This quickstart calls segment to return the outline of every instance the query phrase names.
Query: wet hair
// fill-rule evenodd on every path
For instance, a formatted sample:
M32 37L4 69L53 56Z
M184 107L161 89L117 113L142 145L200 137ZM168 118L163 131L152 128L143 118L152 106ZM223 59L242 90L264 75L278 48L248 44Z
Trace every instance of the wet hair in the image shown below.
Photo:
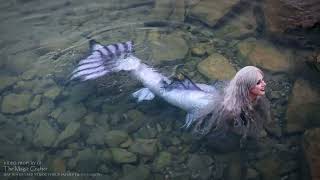
M199 134L205 135L209 133L214 133L218 136L227 132L230 127L236 128L241 135L245 138L250 132L250 135L257 136L263 123L253 119L254 110L252 105L261 103L259 96L255 101L256 102L251 102L249 94L252 87L256 85L259 80L258 77L259 72L263 77L263 72L259 68L252 66L246 66L238 71L234 77L224 89L224 94L220 106L217 106L213 111L210 118L205 120L203 119L197 122L195 127L195 131Z

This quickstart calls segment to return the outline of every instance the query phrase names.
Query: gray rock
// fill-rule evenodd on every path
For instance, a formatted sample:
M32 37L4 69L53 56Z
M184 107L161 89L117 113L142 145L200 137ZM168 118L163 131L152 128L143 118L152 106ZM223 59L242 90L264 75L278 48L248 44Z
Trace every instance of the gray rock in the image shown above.
M33 143L37 146L44 147L52 147L58 135L58 132L53 128L50 125L44 118L42 121L41 119L39 126L36 131Z
M129 150L136 153L147 156L154 156L157 151L157 140L155 139L136 139L133 144L130 146Z
M32 97L32 95L27 93L17 94L12 94L14 93L7 95L3 98L2 105L2 112L5 113L11 114L22 113L30 110L30 105L29 107Z
M114 131L110 131L105 134L104 142L110 147L118 147L119 145L127 140L129 136L127 135L129 134L124 131L116 130L112 130Z
M71 122L65 129L58 137L55 143L55 146L63 146L73 141L78 138L79 138L80 134L80 123L76 122Z
M122 164L123 163L132 163L137 161L137 157L134 153L130 152L125 149L117 148L111 148L110 150L112 155L113 161L116 163Z
M0 76L0 92L1 92L9 88L16 83L18 79L16 77L10 76Z

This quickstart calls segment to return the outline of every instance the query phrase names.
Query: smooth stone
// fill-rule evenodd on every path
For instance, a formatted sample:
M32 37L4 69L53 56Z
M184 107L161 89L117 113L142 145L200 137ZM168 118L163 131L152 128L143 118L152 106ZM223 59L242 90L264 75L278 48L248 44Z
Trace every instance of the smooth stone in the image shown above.
M125 149L117 148L110 148L110 149L112 156L114 162L117 163L121 164L126 163L132 163L137 161L137 157L134 153L130 152Z
M41 119L39 126L36 131L35 134L34 138L33 143L35 146L46 147L53 147L53 145L58 136L58 132L53 128L50 125L44 118L42 121Z
M32 95L28 93L15 94L11 93L11 94L4 96L3 100L2 101L2 112L5 113L11 114L22 113L30 110L30 102L32 98Z
M230 79L236 74L236 70L235 69L223 55L216 53L214 53L204 60L199 63L197 67L199 72L208 78L212 80L223 80Z
M303 79L297 79L294 84L289 100L286 114L287 122L286 133L303 132L306 128L310 128L315 126L319 126L320 124L318 120L320 117L320 112L319 110L320 106L319 101L320 103L320 91L318 87L310 85L311 83Z
M214 0L216 1L208 0L201 0L201 1L191 8L191 12L187 15L193 18L197 19L206 24L210 26L213 26L231 10L234 6L240 2L240 0L230 0L226 1L222 0Z
M75 140L80 137L80 123L76 122L71 122L71 123L67 125L67 126L61 134L60 133L55 143L55 147L59 146L63 146L74 141Z
M102 127L99 126L95 128L90 132L88 139L87 137L86 143L90 145L104 145L105 139L105 129Z
M129 150L132 152L143 155L148 156L154 156L157 151L157 140L155 139L138 139L134 141L134 143L130 146Z
M303 145L304 153L310 169L312 178L314 180L320 179L320 175L319 171L320 167L320 143L319 145L320 139L320 128L315 128L306 131L303 136L303 142L302 140Z
M129 137L128 133L124 131L117 130L114 130L110 131L105 134L104 141L109 147L117 147L122 143L126 141Z
M290 59L292 59L292 54L289 50L283 49L279 49L273 46L270 42L259 40L257 40L253 38L248 39L241 42L237 45L239 52L240 57L244 58L247 64L260 67L274 72L289 72L293 67L293 61L292 63Z
M18 80L18 78L13 76L9 76L4 75L0 76L0 92L1 92L9 88L15 84Z
M150 44L153 56L154 63L159 64L163 62L165 62L175 60L179 60L184 59L187 54L189 49L187 43L180 34L170 34L168 35L160 34L157 36L153 36L155 35L149 36Z
M167 166L171 164L172 157L171 153L167 152L160 152L158 156L155 160L153 164L154 169L160 171Z
M150 174L150 168L149 170L148 166L144 165L141 165L137 167L126 173L123 174L125 175L118 180L147 180L151 178L149 178Z

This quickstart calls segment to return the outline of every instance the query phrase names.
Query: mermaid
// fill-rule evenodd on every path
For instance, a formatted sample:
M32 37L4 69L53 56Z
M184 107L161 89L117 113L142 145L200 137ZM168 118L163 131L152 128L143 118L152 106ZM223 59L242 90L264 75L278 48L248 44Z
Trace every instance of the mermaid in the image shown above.
M146 100L152 100L156 95L173 105L183 110L187 113L184 126L182 127L188 128L193 127L192 132L213 141L215 137L224 137L228 134L236 134L242 137L259 137L263 129L265 122L270 121L269 103L265 96L265 92L266 84L263 78L263 73L259 68L252 66L248 66L244 67L238 71L231 81L224 83L222 88L215 84L211 85L192 82L188 77L182 80L169 78L159 73L154 69L143 63L134 54L133 42L131 41L104 46L94 40L90 40L90 54L79 62L75 70L71 73L70 80L76 80L85 81L95 79L113 73L121 71L127 71L136 79L142 83L144 87L131 94L140 102Z

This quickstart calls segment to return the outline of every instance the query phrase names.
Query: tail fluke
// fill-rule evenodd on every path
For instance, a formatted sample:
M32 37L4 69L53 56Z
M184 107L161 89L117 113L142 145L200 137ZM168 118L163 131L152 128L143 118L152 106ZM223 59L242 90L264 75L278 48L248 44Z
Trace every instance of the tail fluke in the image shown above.
M90 54L85 58L81 60L76 68L71 74L70 80L74 80L77 79L81 81L84 81L98 78L112 72L116 72L122 70L126 70L125 68L123 69L125 59L129 57L134 52L133 46L133 42L131 41L104 46L100 44L94 40L90 40Z
M132 94L133 97L136 98L138 103L144 100L151 100L155 97L154 93L153 93L147 88L143 88L137 91Z

